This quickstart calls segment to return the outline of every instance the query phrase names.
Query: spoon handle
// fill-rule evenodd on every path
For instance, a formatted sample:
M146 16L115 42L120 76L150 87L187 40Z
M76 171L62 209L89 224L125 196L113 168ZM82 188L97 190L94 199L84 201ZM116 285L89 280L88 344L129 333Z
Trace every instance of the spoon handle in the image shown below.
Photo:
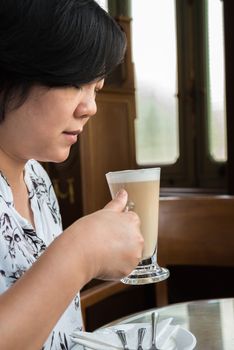
M143 350L142 346L142 342L146 331L146 328L139 328L138 331L138 346L137 350Z
M151 316L152 328L152 345L155 345L156 343L156 329L158 317L158 313L152 312Z
M129 350L127 346L126 335L124 331L125 330L117 330L116 332L120 339L122 343L123 347L124 350Z

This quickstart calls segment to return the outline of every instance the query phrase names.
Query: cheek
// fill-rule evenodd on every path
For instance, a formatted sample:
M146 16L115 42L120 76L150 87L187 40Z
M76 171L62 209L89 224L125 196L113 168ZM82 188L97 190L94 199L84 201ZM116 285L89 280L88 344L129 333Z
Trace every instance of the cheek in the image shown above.
M42 137L43 134L47 135L50 134L51 136L55 133L60 133L72 124L71 122L75 109L73 101L66 101L62 98L52 98L45 100L42 99L32 103L25 103L23 110L21 110L21 113L24 117L23 123L27 125L25 126L33 132L36 130Z
M38 113L36 117L34 119L33 117L32 126L35 129L37 129L38 133L44 134L46 135L55 132L60 129L61 129L63 125L66 121L65 113L64 112L60 110L61 111L54 109L50 110L45 110L41 113Z

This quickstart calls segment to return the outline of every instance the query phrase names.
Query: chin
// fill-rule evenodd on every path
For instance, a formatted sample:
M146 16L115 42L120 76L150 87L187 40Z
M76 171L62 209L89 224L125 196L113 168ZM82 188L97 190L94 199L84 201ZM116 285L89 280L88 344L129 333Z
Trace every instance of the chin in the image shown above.
M64 152L59 154L53 155L51 155L45 158L41 159L37 159L38 161L45 162L57 163L61 163L67 160L69 156L70 152L70 149L69 152Z
M59 157L55 159L50 160L50 162L56 163L60 163L64 162L68 159L69 155L68 153L68 155L61 157Z

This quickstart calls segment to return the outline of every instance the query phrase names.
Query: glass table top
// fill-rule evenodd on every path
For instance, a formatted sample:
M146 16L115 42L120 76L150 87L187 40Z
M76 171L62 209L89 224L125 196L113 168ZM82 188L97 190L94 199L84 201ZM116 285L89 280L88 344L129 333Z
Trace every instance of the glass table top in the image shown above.
M234 299L230 298L226 299L206 300L173 304L161 308L157 308L149 310L123 318L111 323L111 325L125 323L146 322L150 322L150 315L153 310L159 312L159 321L170 317L174 318L172 324L177 324L192 332L195 336L197 340L196 350L234 350Z

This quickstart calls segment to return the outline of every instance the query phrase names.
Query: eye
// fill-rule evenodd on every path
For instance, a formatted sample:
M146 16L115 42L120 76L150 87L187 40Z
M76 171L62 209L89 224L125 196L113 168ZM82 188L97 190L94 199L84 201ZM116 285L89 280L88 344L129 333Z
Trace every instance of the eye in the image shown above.
M82 90L82 86L77 84L72 84L72 88L73 87L78 90Z

